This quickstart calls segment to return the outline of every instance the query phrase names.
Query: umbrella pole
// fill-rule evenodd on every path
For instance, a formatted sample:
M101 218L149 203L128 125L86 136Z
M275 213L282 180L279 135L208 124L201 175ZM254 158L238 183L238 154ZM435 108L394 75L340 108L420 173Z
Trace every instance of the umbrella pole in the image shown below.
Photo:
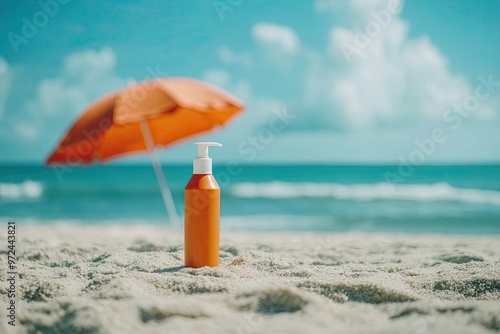
M157 155L156 154L154 141L150 130L149 125L147 120L142 120L140 123L142 134L147 148L150 153L150 155L154 170L160 186L162 195L169 217L173 224L174 228L179 228L179 221L170 189L167 182Z

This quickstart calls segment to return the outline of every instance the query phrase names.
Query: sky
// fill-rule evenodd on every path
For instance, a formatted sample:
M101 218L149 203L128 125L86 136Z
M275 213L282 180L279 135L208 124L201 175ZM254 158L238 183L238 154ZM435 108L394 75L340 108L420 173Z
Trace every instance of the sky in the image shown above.
M131 84L156 77L183 76L204 80L229 92L245 103L247 109L224 128L195 140L220 141L225 146L210 153L217 162L235 160L246 163L330 163L381 164L500 163L500 2L493 0L408 0L403 3L397 0L267 0L112 1L41 0L28 2L2 1L0 8L0 162L42 163L80 112L96 98ZM163 163L189 162L197 153L191 139L159 153ZM125 163L145 162L146 156L121 159Z

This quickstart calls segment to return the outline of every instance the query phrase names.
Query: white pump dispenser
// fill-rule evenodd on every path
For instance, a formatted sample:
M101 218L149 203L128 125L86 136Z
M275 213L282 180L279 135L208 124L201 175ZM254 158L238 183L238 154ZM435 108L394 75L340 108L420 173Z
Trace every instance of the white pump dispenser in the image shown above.
M212 160L209 156L209 151L208 146L214 146L221 147L222 144L215 142L197 142L194 144L198 145L198 158L193 160L193 174L212 174Z

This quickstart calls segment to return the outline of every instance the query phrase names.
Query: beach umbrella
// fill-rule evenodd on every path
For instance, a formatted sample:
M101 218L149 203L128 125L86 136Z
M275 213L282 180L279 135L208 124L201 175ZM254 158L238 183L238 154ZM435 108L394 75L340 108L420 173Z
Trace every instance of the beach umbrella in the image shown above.
M226 122L243 109L242 103L228 94L203 82L185 78L165 78L152 80L133 85L113 94L104 97L94 102L82 113L47 159L45 164L55 166L66 165L89 164L96 162L104 162L124 155L143 152L149 152L170 219L175 226L179 226L177 215L171 193L155 152L156 148L169 146L182 140L223 126Z

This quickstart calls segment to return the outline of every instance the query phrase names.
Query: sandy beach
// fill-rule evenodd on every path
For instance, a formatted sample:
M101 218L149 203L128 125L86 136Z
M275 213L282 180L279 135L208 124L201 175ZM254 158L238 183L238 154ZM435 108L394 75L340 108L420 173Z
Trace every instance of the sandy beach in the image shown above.
M490 333L500 331L500 237L378 234L263 233L223 232L221 243L221 264L218 268L183 268L183 238L181 232L153 226L119 226L35 225L19 226L17 250L19 277L17 283L18 309L15 329L6 325L5 307L1 306L2 332L17 333L330 333ZM0 297L4 306L7 299L6 272L1 268ZM6 253L3 249L0 253L2 263L6 263Z

